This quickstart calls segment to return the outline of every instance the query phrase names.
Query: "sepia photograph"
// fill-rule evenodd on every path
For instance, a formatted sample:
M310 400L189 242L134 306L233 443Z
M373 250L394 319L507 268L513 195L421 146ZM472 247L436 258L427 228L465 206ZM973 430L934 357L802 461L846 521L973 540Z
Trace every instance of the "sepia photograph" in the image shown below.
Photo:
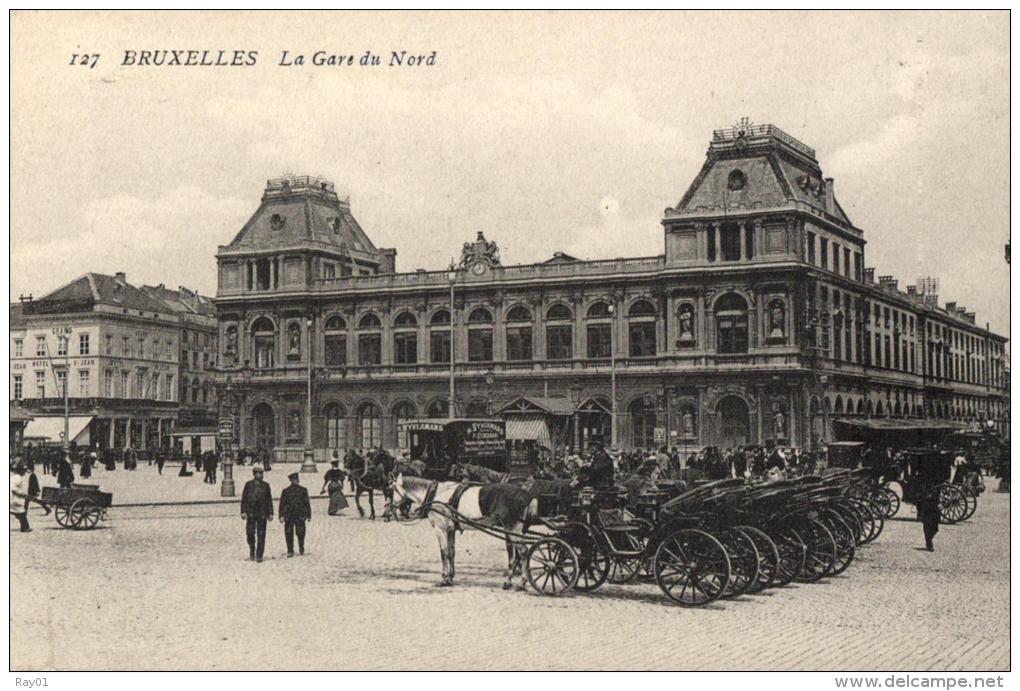
M781 687L952 688L1002 688L1010 670L1010 11L9 11L9 667L11 687L66 686L44 675L65 672L783 672ZM191 685L209 689L235 676L204 675Z

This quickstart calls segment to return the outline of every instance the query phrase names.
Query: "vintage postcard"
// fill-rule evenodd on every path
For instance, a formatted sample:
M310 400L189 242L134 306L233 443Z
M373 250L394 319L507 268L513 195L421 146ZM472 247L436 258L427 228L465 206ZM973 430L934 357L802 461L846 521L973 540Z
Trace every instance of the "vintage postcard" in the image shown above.
M927 686L951 671L974 687L999 686L1010 667L1010 16L1008 12L241 12L14 11L10 14L9 667L19 686L45 685L46 671L825 671L839 685Z

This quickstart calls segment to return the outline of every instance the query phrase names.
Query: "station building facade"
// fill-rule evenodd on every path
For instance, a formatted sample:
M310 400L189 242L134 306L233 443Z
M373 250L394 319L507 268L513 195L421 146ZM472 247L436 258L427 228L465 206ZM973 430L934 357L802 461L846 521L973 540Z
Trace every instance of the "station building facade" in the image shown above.
M493 415L555 418L555 446L578 449L594 438L625 448L649 448L663 443L687 450L768 442L807 448L831 438L838 418L930 418L1009 425L1005 339L976 324L976 315L952 303L940 306L930 286L906 286L866 268L864 233L847 218L812 149L773 125L743 125L713 132L705 163L681 200L662 215L663 254L587 262L559 252L545 263L504 265L496 244L481 233L463 246L459 265L441 271L396 272L396 250L376 248L329 181L307 177L269 180L258 209L229 244L217 249L220 415L234 417L237 444L272 449L279 458L298 458L307 445L324 455L333 447L405 447L397 422L408 418Z

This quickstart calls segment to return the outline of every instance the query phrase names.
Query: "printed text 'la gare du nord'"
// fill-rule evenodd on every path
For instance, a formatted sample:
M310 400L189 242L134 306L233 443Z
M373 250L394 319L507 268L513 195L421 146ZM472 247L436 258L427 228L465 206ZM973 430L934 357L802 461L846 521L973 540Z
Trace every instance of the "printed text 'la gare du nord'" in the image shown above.
M315 66L343 67L347 66L376 67L382 66L399 67L436 66L437 62L437 51L419 52L403 50L376 53L370 50L359 53L336 53L320 50L309 53L283 50L275 64L282 67ZM205 50L169 49L165 50L124 50L121 66L141 66L250 67L258 65L261 57L258 50Z

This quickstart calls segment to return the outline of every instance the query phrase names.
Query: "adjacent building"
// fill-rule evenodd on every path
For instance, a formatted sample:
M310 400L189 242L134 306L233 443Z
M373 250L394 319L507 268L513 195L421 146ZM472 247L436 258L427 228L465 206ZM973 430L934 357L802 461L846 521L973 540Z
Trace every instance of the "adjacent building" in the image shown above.
M179 306L155 296L153 290L142 290L128 283L125 274L108 275L89 272L39 299L25 298L11 306L10 352L11 400L32 417L24 431L25 441L62 441L65 434L65 405L67 411L66 434L69 442L103 448L143 448L169 445L169 434L180 419L181 363L183 323L193 323L182 318ZM213 317L206 298L201 311L205 334Z
M520 414L529 424L513 424L509 435L551 441L558 446L581 447L593 438L641 449L664 443L690 449L775 441L804 448L832 438L834 419L888 418L989 421L1007 427L1008 393L1004 369L1006 339L978 325L975 314L951 302L940 306L930 284L905 288L867 267L865 239L836 199L834 180L824 175L813 149L774 126L745 124L714 132L703 167L678 203L664 210L662 255L586 262L563 253L537 264L505 265L495 243L480 233L462 248L460 264L447 270L397 273L395 250L376 248L329 181L308 177L269 180L258 209L228 245L219 247L217 305L224 414L233 415L239 445L273 450L280 458L299 458L303 448L404 447L397 422L407 418Z

